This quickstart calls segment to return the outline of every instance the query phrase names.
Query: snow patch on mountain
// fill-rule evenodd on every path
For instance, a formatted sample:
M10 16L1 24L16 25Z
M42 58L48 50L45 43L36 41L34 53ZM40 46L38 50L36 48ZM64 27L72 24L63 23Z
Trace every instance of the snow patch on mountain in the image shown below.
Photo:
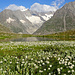
M10 23L15 21L16 20L9 17L10 18L6 19L6 23Z
M26 21L22 20L19 21L24 24Z
M23 6L19 6L20 11L24 11L29 10L27 9Z
M54 15L52 14L47 15L49 14L45 14L45 16L41 16L43 19L47 21L48 20Z
M53 14L47 15L49 14L44 14L49 18L50 18L54 15Z
M42 23L43 21L39 18L41 17L35 16L29 16L31 17L26 16L27 19L33 24Z

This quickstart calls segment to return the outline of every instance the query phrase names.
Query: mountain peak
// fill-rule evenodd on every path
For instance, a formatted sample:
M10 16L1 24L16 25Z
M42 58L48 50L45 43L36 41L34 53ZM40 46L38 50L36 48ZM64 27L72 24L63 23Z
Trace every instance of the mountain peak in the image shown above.
M34 34L44 34L42 35L49 34L56 33L65 31L73 29L75 29L75 0L74 2L70 2L66 4L61 8L57 10L54 14L52 18L45 22L43 24Z

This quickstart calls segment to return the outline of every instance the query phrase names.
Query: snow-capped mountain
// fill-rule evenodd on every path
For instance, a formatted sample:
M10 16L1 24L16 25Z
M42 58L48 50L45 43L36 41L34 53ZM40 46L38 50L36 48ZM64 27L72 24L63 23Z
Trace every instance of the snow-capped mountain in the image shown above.
M36 30L40 28L44 22L48 20L53 16L54 12L40 12L32 11L28 9L24 8L26 7L21 6L20 7L16 7L16 10L14 7L14 10L10 10L9 7L5 9L5 10L0 13L0 23L1 23L7 27L11 30L16 33L22 33L29 34L33 34ZM11 6L10 6L11 8L13 7Z

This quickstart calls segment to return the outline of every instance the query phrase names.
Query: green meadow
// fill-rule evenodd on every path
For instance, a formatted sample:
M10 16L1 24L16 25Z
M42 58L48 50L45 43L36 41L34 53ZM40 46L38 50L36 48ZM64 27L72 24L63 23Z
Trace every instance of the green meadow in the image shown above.
M75 41L40 41L36 42L1 42L0 45L0 75L75 75Z
M47 35L40 35L42 36L36 35L21 34L7 33L1 32L0 35L0 75L75 75L75 43L74 39L75 39L73 32L68 35L69 32L66 33L64 37L64 34L63 33L59 33ZM24 38L26 37L41 37L45 38L43 37L51 38L55 39L55 38L59 40L57 41L43 41L21 42L22 41L16 42L16 41L14 42L9 40L20 38Z

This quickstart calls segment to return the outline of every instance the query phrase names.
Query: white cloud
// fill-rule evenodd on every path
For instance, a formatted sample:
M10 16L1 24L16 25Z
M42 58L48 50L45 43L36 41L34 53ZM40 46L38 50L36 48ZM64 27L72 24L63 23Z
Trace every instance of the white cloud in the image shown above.
M51 5L52 5L58 9L60 5L64 2L66 1L64 0L56 0L54 1L53 1Z
M33 4L30 8L30 10L37 11L38 12L42 12L55 11L58 9L59 9L60 5L66 0L54 0L56 1L52 1L51 5L42 4L36 3ZM15 10L19 10L24 11L28 10L23 6L18 6L14 4L9 5L6 9L9 9L14 11ZM0 9L0 11L1 11L1 10Z
M58 8L48 5L44 5L46 4L42 5L38 3L34 3L31 7L30 10L33 10L39 12L45 12L52 11L56 11L57 9Z
M26 11L27 9L23 6L18 6L14 4L12 4L7 7L5 8L8 9L13 10L13 11L17 10Z

